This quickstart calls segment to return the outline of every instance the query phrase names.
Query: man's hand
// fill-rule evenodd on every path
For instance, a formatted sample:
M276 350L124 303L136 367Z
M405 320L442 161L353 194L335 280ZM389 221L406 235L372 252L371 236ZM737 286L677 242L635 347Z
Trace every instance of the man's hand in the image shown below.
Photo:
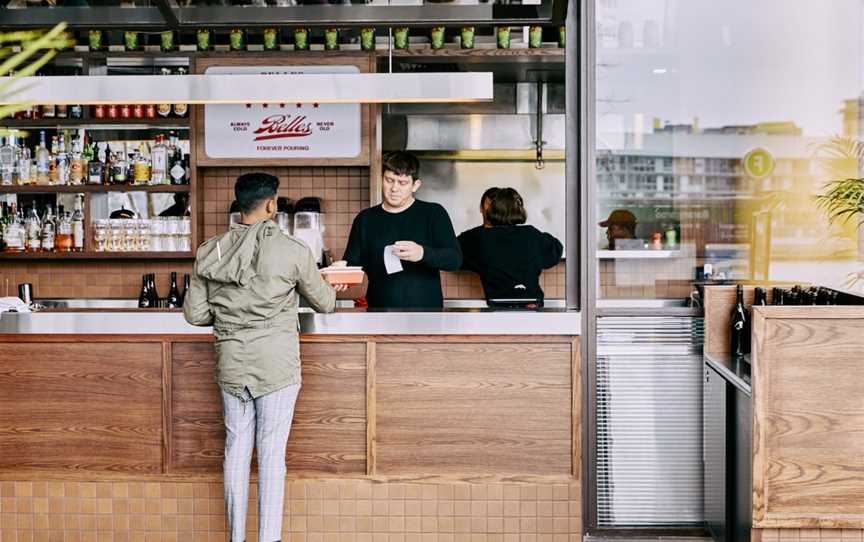
M422 246L412 241L397 241L394 245L393 254L400 259L412 262L418 262L422 260L424 255L424 250Z
M337 293L342 292L348 290L350 286L346 284L332 284L332 286Z

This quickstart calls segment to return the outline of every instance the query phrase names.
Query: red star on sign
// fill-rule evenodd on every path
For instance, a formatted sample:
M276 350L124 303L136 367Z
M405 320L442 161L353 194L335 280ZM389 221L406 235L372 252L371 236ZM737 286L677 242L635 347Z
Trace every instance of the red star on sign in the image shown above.
M318 108L319 106L319 104L318 103L314 103L313 106L314 108Z
M296 106L297 108L301 108L302 106L302 104L301 103L297 103Z
M285 104L284 103L280 103L279 106L281 108L285 108Z
M252 104L248 103L244 105L246 105L246 108L251 108L252 106Z
M267 105L269 104L265 103L263 104L262 104L264 108L266 108L269 106Z

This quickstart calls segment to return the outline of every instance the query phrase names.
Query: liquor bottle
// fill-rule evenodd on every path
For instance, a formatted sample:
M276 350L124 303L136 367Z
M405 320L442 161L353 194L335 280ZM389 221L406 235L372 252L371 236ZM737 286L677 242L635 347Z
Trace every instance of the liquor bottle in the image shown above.
M167 308L177 308L183 305L182 304L180 294L178 290L177 281L177 272L170 272L170 287L168 295L166 299L166 304Z
M149 274L149 283L148 290L150 305L154 308L158 308L160 304L160 298L156 287L155 278L155 274Z
M169 151L164 142L164 136L157 134L156 140L151 152L152 167L150 173L150 184L157 185L168 184L168 171Z
M150 275L144 274L142 277L142 284L141 289L139 294L138 305L139 308L150 308L149 276Z
M20 253L25 251L26 245L26 228L23 215L16 209L16 205L12 203L10 220L7 226L4 234L4 238L6 245L6 252Z
M69 158L66 151L65 138L63 134L59 134L58 148L56 158L57 183L60 185L69 185L70 169Z
M784 298L785 292L782 288L774 287L772 290L772 305L777 306L782 306L784 303Z
M128 180L128 156L126 143L123 143L120 150L115 156L112 162L112 168L114 180L112 184L125 184Z
M42 225L35 207L34 205L27 219L25 231L26 237L26 252L40 252L42 248L41 241L41 235Z
M186 273L184 275L184 287L183 292L180 299L180 307L184 307L183 306L185 302L185 298L190 286L190 274Z
M743 293L743 285L738 285L736 289L736 304L732 311L731 320L731 353L733 357L743 356L749 352L750 319L744 304Z
M37 176L36 180L37 184L42 185L50 184L50 171L49 164L51 156L49 151L46 145L45 132L44 130L40 132L40 144L36 151L36 162Z
M171 147L172 147L169 170L171 179L171 184L176 185L181 185L185 184L187 173L183 157L182 150L177 143L176 135L172 134L172 142Z
M84 228L83 199L83 195L78 195L76 198L74 210L71 220L72 224L73 250L77 252L83 252L84 248Z
M34 180L31 174L31 153L29 147L25 144L27 143L23 141L18 152L18 185L32 185Z
M156 109L159 116L165 118L171 115L172 108L171 104L166 104L157 104ZM160 72L162 76L163 75L171 75L171 71L170 68L161 68Z
M44 216L42 223L42 250L48 252L53 252L55 249L55 235L56 229L54 221L53 208L49 205Z
M56 136L52 136L51 147L50 147L48 164L49 170L49 185L55 185L59 184L57 168L57 157L59 149L58 137Z
M85 167L83 156L83 150L81 147L80 139L76 138L71 141L71 145L72 149L69 170L69 184L74 185L80 185L84 183Z
M146 152L146 144L141 141L133 162L133 168L134 184L139 185L143 185L150 184L151 176L151 170L150 159Z
M177 103L173 105L173 113L175 117L181 118L185 118L188 114L188 104L184 103ZM176 71L176 75L186 75L188 70L184 67L179 67Z
M56 252L72 252L73 240L72 221L69 213L60 211L56 230L55 243Z
M756 287L754 291L754 301L753 306L767 306L767 295L765 290L760 287Z
M5 138L0 138L0 185L9 186L13 184L13 174L15 167L15 150L11 143L12 140L14 140L14 136L10 135Z

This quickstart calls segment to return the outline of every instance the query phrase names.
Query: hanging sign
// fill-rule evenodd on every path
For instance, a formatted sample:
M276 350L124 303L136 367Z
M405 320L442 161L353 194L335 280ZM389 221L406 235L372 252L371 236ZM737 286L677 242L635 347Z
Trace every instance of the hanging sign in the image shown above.
M359 156L361 151L361 109L359 104L274 103L270 104L228 104L204 105L204 120L205 153L209 158L272 159L313 158L351 158ZM303 74L326 73L359 73L358 66L214 66L206 69L205 74Z

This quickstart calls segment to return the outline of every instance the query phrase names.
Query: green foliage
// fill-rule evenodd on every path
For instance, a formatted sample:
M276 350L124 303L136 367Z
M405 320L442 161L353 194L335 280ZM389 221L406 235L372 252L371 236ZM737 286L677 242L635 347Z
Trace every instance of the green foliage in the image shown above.
M858 165L864 163L864 143L847 138L835 137L829 142L817 147L820 160L828 173L837 180L828 181L823 187L824 192L815 197L817 205L827 216L830 224L839 223L845 225L851 220L857 219L859 225L864 223L864 178L847 176L857 174Z
M30 107L35 104L22 102L14 102L15 97L29 87L21 85L20 78L33 76L61 50L74 44L65 30L67 24L61 23L48 31L20 31L0 33L0 77L4 78L0 83L0 100L6 105L0 105L0 118L11 116L16 112Z

